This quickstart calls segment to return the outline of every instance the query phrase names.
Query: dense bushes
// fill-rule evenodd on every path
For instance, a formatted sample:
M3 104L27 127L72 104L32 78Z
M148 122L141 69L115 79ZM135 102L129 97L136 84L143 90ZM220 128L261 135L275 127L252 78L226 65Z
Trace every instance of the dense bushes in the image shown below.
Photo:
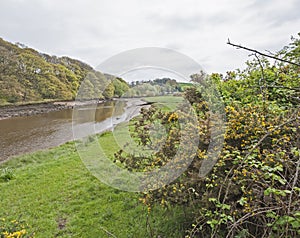
M154 203L171 208L173 204L181 204L189 208L188 216L195 221L187 228L186 237L295 237L300 235L300 176L299 172L300 158L300 133L299 122L300 116L299 103L300 99L299 80L299 67L292 65L276 62L272 65L266 58L258 58L248 63L247 69L243 71L231 72L225 77L219 74L214 74L207 79L207 83L215 83L221 94L226 113L226 131L222 150L218 161L210 173L204 178L199 176L199 169L207 157L207 151L211 137L212 119L214 115L202 94L197 88L186 91L186 98L191 102L198 117L198 124L190 125L191 129L199 131L199 141L198 152L189 168L173 183L156 190L145 193L140 200L150 208ZM178 125L178 115L173 112L167 112L157 108L152 108L143 110L142 115L135 123L134 137L142 145L152 147L157 144L164 143L159 151L148 157L138 157L133 154L121 152L117 154L117 158L129 169L139 171L148 171L162 166L172 160L180 142L180 129ZM299 59L294 55L300 50L299 40L294 39L290 46L286 47L280 53L282 57L291 60ZM166 139L152 137L148 130L153 123L161 124L166 129Z

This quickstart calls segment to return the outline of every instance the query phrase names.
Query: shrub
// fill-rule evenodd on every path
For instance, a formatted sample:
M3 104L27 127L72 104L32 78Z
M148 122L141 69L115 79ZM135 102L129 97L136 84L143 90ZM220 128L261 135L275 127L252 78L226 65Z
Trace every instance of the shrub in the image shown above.
M193 222L187 229L186 237L295 237L300 236L300 202L299 198L300 190L299 168L300 164L300 129L299 124L300 114L299 103L300 99L299 80L299 68L279 63L273 66L263 58L261 62L255 61L248 63L248 68L243 72L233 74L224 81L220 75L213 75L209 80L217 85L224 101L227 121L223 147L218 161L206 178L199 177L199 169L207 157L208 146L211 138L212 119L215 115L213 111L209 111L207 104L201 93L195 89L187 89L185 95L193 106L198 117L198 125L194 124L189 125L190 129L197 131L199 136L198 152L188 169L173 183L156 190L148 192L142 195L141 201L149 207L156 204L170 208L175 204L180 204L191 209L188 215L192 218ZM144 109L135 124L134 137L140 144L150 147L158 143L164 143L160 150L148 157L138 157L123 150L115 155L129 170L148 171L162 166L172 159L180 139L180 132L175 114L171 112L165 112L157 108ZM149 125L155 122L164 126L166 132L165 141L154 140L149 133Z

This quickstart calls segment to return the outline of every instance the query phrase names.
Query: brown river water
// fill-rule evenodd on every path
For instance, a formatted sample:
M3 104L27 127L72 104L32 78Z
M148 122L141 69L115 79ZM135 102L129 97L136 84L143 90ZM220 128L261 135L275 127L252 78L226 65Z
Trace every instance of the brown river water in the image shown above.
M52 147L62 144L73 139L72 122L74 128L78 126L83 128L92 123L97 133L110 129L112 126L120 122L128 119L128 113L133 114L138 114L136 105L137 101L129 103L132 107L128 107L128 102L122 101L110 101L95 105L90 106L86 105L76 109L77 115L75 123L72 119L73 117L73 109L66 109L32 116L11 118L0 120L0 162L14 156Z

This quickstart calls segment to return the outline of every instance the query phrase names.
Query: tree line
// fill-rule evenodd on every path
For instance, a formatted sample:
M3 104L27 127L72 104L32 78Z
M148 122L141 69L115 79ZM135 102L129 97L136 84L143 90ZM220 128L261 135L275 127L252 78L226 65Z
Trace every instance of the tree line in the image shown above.
M52 56L39 52L20 43L13 44L0 38L0 105L27 102L31 102L47 100L74 100L82 83L83 98L89 98L107 99L120 96L127 90L128 86L124 80L96 71L89 65L78 60L67 57L62 57Z

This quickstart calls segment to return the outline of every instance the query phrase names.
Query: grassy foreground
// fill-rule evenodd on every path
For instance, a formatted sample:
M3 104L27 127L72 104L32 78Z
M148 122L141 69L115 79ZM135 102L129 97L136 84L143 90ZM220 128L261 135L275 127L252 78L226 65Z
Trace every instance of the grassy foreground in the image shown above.
M74 142L70 142L52 149L18 157L10 160L0 165L0 169L9 168L13 170L14 178L7 181L0 181L0 217L9 220L24 220L28 225L27 234L35 233L35 237L154 237L182 237L184 231L183 224L185 224L184 211L180 207L170 210L154 207L149 214L147 208L138 199L138 194L120 191L107 186L103 184L91 175L85 167L77 154ZM114 140L112 133L106 133L98 137L102 144L112 145ZM115 148L106 147L106 153L115 153Z

